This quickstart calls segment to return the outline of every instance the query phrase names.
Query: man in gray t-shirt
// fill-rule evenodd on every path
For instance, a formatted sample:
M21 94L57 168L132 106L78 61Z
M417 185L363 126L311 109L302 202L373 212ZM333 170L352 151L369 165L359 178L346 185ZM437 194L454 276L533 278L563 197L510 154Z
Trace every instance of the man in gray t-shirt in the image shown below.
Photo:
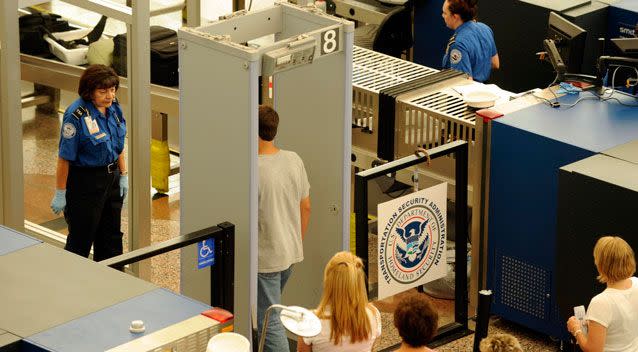
M258 159L259 173L258 208L258 301L257 315L259 334L263 325L265 311L273 304L280 304L282 291L292 271L292 265L303 260L303 251L302 240L307 229L310 213L309 183L302 160L295 152L278 149L274 144L274 138L276 134L279 121L278 113L268 106L260 105L259 110L259 155ZM279 319L278 311L272 310L269 318L264 350L276 352L289 351L288 343L284 329Z

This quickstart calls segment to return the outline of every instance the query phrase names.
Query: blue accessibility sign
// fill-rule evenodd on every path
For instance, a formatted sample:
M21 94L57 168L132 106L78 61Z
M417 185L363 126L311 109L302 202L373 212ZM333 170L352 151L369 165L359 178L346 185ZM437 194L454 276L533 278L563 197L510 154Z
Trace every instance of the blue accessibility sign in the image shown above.
M198 243L198 269L202 269L211 266L215 264L215 244L213 239L208 239Z

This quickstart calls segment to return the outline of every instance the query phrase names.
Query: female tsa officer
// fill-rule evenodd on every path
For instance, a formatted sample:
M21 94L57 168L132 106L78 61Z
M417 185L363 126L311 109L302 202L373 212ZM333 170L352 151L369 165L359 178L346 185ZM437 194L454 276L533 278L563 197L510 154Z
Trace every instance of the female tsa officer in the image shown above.
M120 227L122 204L128 190L128 180L123 152L126 132L126 123L121 109L115 97L119 84L119 78L112 68L101 65L92 65L87 68L81 76L78 91L80 97L69 106L64 114L59 147L59 155L57 164L56 191L51 204L52 211L57 214L63 211L69 230L65 249L88 258L92 244L94 248L93 260L98 261L122 254L122 234Z
M448 43L442 64L443 68L452 68L466 73L476 81L483 82L488 81L492 69L498 69L500 64L492 30L485 24L475 21L476 14L478 9L477 0L445 0L442 9L442 16L447 27L455 31Z

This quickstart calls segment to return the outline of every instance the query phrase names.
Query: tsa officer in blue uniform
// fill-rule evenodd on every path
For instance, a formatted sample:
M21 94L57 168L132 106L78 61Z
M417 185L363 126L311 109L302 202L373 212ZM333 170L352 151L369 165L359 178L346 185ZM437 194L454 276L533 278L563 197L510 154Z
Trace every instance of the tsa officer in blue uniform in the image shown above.
M56 191L50 207L57 214L63 211L69 230L65 249L87 258L92 245L94 249L93 260L98 261L122 254L121 212L123 202L128 190L128 179L125 160L122 153L126 134L126 122L115 95L119 85L119 77L112 68L102 65L92 65L87 68L81 76L78 91L80 97L69 106L64 114L57 166Z
M498 69L500 64L492 30L486 25L475 20L478 8L476 0L445 0L442 9L442 16L447 27L455 31L448 43L442 64L443 68L452 68L466 73L476 81L483 82L488 81L492 69Z

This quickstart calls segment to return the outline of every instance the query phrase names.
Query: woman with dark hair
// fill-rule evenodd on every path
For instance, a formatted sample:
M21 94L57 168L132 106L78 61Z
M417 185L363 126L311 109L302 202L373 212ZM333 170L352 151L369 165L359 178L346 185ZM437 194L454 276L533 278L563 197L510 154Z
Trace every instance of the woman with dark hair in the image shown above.
M442 16L447 27L455 31L448 43L442 64L443 68L452 68L467 73L474 81L483 82L488 81L492 69L499 69L500 63L492 31L487 25L476 21L476 17L478 9L477 0L445 0L442 9Z
M123 151L126 132L126 122L115 95L119 85L119 77L112 68L102 65L91 65L82 73L78 89L79 97L65 111L62 124L56 175L56 191L50 207L57 214L63 211L69 232L64 249L88 258L92 245L94 249L93 260L98 261L122 254L121 212L123 201L128 190L128 179Z
M428 298L423 294L413 294L402 299L398 304L394 314L394 324L398 332L402 339L401 347L395 352L408 352L412 351L429 352L433 352L426 345L433 338L437 331L438 327L438 314Z

